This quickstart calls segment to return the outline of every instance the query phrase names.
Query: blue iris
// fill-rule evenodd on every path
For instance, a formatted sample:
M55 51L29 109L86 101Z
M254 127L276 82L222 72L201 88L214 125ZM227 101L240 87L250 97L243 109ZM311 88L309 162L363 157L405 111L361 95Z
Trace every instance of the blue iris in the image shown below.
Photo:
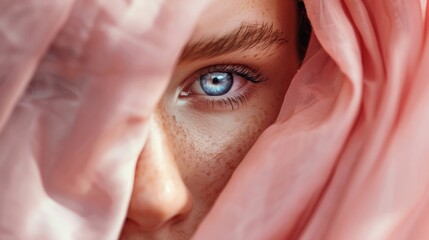
M221 72L214 72L212 73L208 73L201 76L199 81L202 89L207 95L212 96L220 96L225 94L229 92L233 85L233 77L231 73Z

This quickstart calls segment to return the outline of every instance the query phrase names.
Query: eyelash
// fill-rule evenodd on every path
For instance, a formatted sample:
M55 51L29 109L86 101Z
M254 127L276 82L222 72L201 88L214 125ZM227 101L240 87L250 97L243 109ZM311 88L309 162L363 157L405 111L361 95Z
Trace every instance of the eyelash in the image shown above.
M194 101L193 102L206 107L207 105L214 109L218 108L223 109L229 108L230 110L234 110L239 108L251 99L253 95L257 89L257 84L262 83L268 80L256 69L248 66L237 64L216 64L202 69L197 71L188 78L185 83L182 93L185 91L186 95L181 95L182 98L187 98L192 97ZM198 95L194 95L189 92L189 88L203 75L217 72L223 72L232 74L234 78L240 77L247 81L251 83L248 87L248 83L244 86L239 89L246 88L245 92L239 93L233 93L232 92L233 96L218 96ZM225 94L228 95L229 93Z

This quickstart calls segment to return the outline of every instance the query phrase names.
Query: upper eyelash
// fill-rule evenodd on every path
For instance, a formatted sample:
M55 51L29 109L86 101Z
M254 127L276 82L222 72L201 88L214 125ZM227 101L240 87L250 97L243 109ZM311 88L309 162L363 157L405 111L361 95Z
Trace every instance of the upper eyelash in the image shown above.
M201 76L205 74L216 72L226 72L231 73L244 78L254 83L256 83L263 82L267 80L258 70L244 65L234 64L216 64L218 65L213 65L196 72L198 73L197 74L193 76Z

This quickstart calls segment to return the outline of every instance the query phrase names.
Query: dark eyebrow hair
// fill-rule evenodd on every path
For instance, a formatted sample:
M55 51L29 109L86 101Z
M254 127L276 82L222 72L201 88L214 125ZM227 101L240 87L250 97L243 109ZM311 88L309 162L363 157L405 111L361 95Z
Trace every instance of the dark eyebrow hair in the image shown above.
M206 39L186 45L179 60L181 62L205 58L210 58L242 50L246 50L254 48L261 50L267 49L276 44L287 44L289 40L284 38L284 34L273 26L274 25L265 23L263 24L255 23L253 24L245 23L240 25L240 27L233 31L223 36Z

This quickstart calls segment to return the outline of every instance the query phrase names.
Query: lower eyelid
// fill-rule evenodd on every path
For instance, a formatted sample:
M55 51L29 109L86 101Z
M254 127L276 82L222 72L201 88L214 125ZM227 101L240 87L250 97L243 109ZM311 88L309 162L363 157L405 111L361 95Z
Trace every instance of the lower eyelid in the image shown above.
M239 92L233 93L233 94L216 97L211 97L203 95L194 95L184 98L184 99L193 106L203 111L212 110L236 110L246 105L254 97L257 92L258 88L257 84L248 83L246 88ZM241 87L244 88L245 86Z

